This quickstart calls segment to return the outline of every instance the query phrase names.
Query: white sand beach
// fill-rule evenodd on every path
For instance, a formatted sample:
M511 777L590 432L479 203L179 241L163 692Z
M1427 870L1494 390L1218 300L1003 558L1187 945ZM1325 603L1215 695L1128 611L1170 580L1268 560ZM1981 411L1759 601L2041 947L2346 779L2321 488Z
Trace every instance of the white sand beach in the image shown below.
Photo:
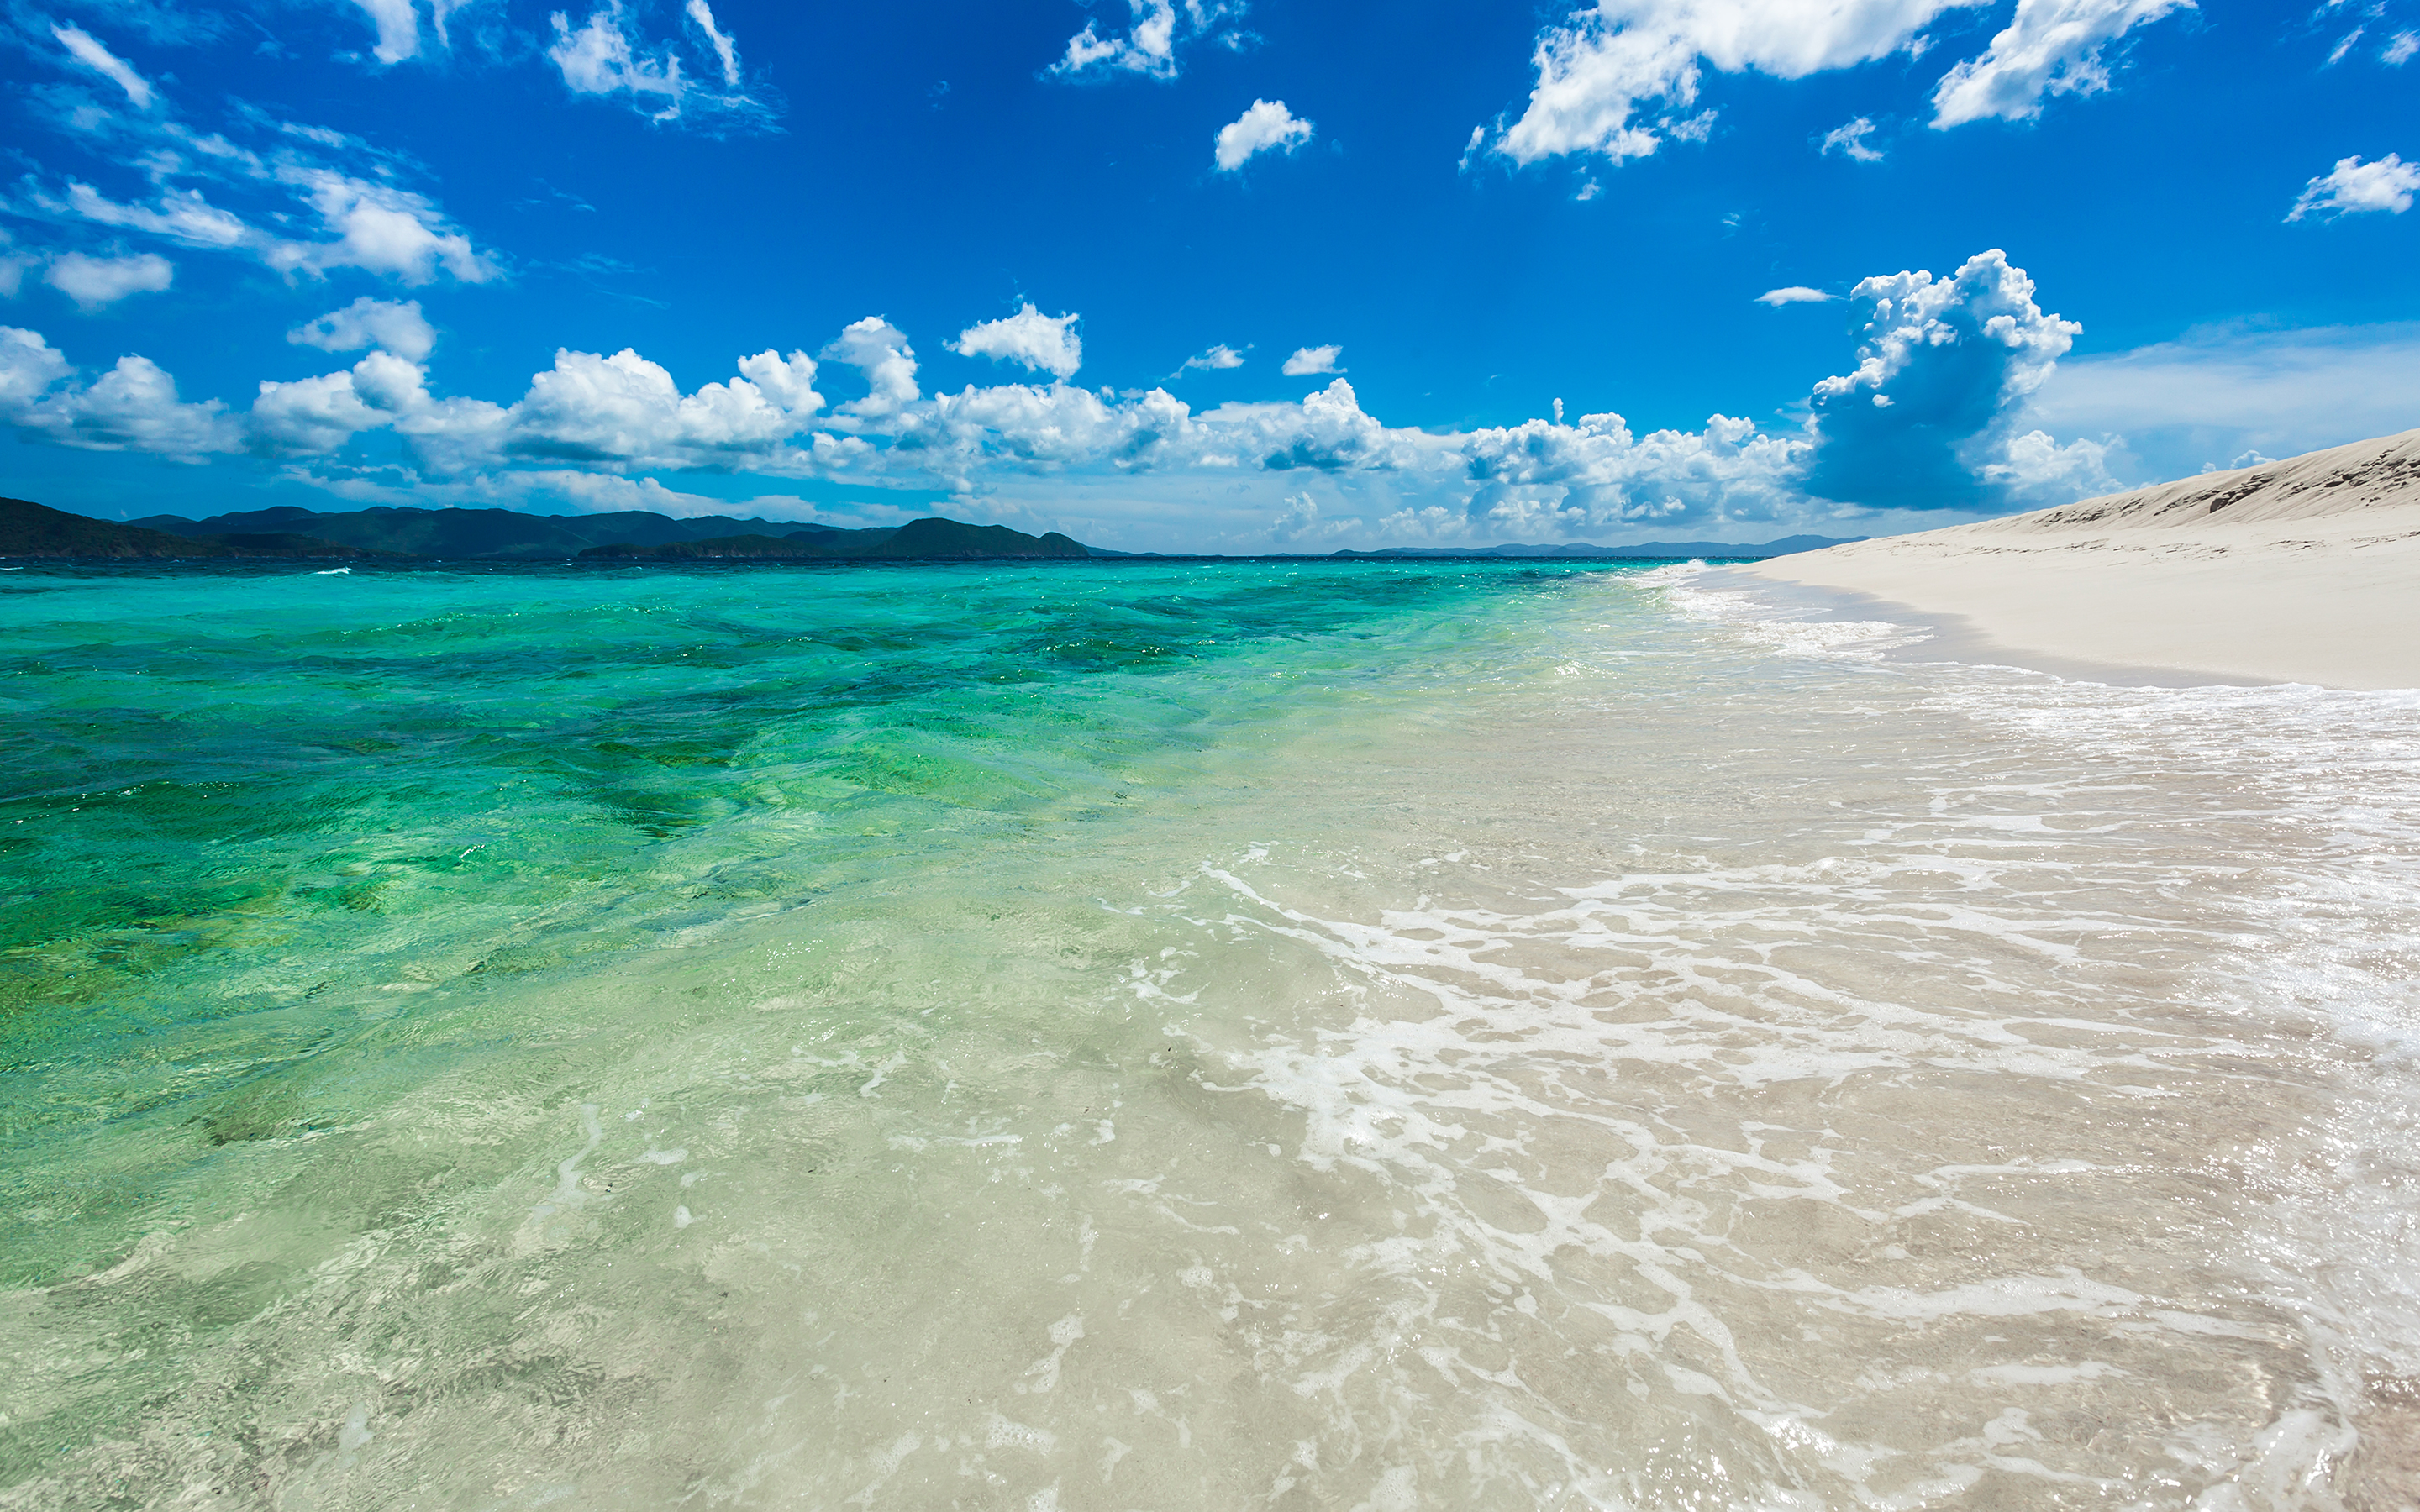
M1866 595L1943 621L1947 633L1971 638L1963 650L2017 662L2129 668L2199 681L2298 682L2356 689L2420 687L2420 428L2243 470L2205 475L2016 517L1793 555L1739 570L1760 578Z

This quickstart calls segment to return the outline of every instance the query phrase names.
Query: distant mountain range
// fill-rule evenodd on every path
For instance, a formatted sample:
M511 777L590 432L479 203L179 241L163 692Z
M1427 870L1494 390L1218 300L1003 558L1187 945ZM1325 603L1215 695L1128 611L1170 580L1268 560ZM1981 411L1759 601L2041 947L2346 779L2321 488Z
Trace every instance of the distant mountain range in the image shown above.
M23 500L0 499L0 557L71 560L377 559L394 554L285 532L239 532L209 538L194 538L145 527L96 520Z
M21 500L0 500L0 557L100 560L339 559L635 562L772 562L1129 558L1139 555L1087 547L1055 531L1040 535L931 517L898 527L850 530L823 525L721 516L678 518L643 511L544 517L505 509L379 507L330 514L291 506L193 518L163 513L123 524L93 519ZM1402 548L1331 553L1334 558L1761 559L1847 544L1832 537L1799 535L1756 545L1708 541L1601 546L1584 543L1464 548Z
M236 532L286 532L348 547L442 560L735 561L922 560L1084 558L1090 549L1056 532L1038 537L999 526L977 526L933 517L898 527L850 530L823 525L717 516L677 518L643 511L571 516L541 516L503 509L379 507L337 514L287 507L193 519L163 514L132 521L133 526L204 540L229 540Z
M334 514L287 507L195 518L162 514L123 524L87 518L23 500L0 500L0 557L88 560L229 560L255 559L561 561L617 562L675 561L1005 560L1089 558L1089 548L1056 532L1041 535L933 517L900 526L857 530L725 516L678 519L643 511L551 517L506 510L382 507Z

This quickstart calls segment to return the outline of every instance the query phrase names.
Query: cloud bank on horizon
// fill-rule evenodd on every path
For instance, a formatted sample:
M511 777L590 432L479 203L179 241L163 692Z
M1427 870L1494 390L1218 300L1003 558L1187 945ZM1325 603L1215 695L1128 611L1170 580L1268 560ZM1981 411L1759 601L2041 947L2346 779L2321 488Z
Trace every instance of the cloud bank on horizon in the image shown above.
M1996 249L1977 255L1947 278L1917 270L1865 279L1853 293L1868 314L1855 370L1815 383L1803 426L1776 434L1717 413L1699 430L1637 433L1617 412L1444 433L1383 424L1342 376L1295 402L1230 403L1199 412L1163 387L1122 394L1070 384L1082 358L1073 314L1048 316L1028 302L1015 315L968 327L950 349L1019 364L1053 378L923 394L908 336L876 316L850 324L822 353L854 375L865 396L829 407L816 357L770 349L737 359L733 375L684 393L667 369L629 348L609 355L564 349L511 401L432 395L427 362L434 338L416 305L361 300L289 332L289 339L334 351L373 348L352 366L288 383L264 379L248 409L180 399L173 377L137 355L86 378L37 332L0 326L0 421L66 447L181 457L246 455L300 464L330 485L463 488L484 499L513 468L575 465L612 474L727 471L974 493L1008 480L1308 473L1382 480L1400 501L1384 524L1423 538L1563 536L1637 524L1776 524L1826 502L1925 512L2019 507L2111 486L2101 444L2017 430L2021 402L2040 386L2080 327L2037 307L2032 282ZM1299 349L1283 366L1290 376L1336 374L1339 347ZM348 455L368 432L395 438L394 459Z
M1440 39L1419 65L1499 112L1477 127L1336 54L1361 22L1225 0L1110 0L1013 66L985 40L920 59L871 34L846 54L896 68L818 66L849 11L814 15L815 38L736 0L616 0L564 10L446 0L325 0L268 47L242 40L271 11L160 4L139 10L80 4L2 26L29 168L0 198L0 395L12 461L58 481L70 508L163 465L232 507L336 501L719 512L741 501L806 517L880 518L930 506L1140 548L1229 549L1892 530L2069 501L2178 470L2407 425L2379 375L2420 377L2420 311L2402 282L2348 306L2343 268L2408 266L2420 123L2392 84L2420 46L2391 10L2326 5L2292 28L2316 99L2355 98L2296 142L2272 130L2261 171L2215 162L2189 193L2230 207L2244 252L2146 257L2129 290L2164 293L2173 315L2112 303L2092 214L1994 191L1971 163L2078 169L2070 114L2117 110L2210 62L2209 36L2278 38L2217 0L1603 0L1534 29ZM288 71L357 74L365 103L331 126L256 104ZM942 193L949 161L995 137L1004 168L1056 142L1061 178L994 177ZM2365 375L2364 395L2322 411L2282 400L2286 363ZM2101 375L2172 369L2200 352L2196 407L2162 404ZM1827 125L1791 92L1823 74L1854 85L1865 108ZM468 101L537 144L428 124L428 99ZM2048 308L2022 239L2093 302L2078 321ZM2078 352L2105 310L2136 346ZM250 69L242 94L190 86L210 66ZM1531 365L1556 392L1507 398L1498 378ZM1629 281L1535 275L1613 256ZM1795 167L1772 171L1745 137L1794 141ZM1097 165L1064 132L1099 117ZM2137 136L2181 128L2138 105ZM1894 243L1950 255L1922 271Z

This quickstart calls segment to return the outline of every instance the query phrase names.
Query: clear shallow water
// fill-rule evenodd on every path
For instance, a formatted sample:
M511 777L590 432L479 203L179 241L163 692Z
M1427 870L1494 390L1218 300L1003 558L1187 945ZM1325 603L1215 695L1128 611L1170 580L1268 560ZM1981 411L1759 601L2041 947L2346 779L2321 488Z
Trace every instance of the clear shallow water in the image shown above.
M0 817L0 1505L1287 1507L2404 1506L2420 1450L2412 1026L2420 1015L2420 700L2295 689L2114 690L1997 670L1878 661L1890 627L1795 624L1662 571L1497 563L1115 566L0 577L9 781Z

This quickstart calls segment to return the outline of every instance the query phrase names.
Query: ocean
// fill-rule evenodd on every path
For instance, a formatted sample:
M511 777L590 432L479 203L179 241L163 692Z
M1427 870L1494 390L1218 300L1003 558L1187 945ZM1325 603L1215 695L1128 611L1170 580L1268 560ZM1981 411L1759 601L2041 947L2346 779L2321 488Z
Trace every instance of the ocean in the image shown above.
M1927 658L1920 627L1799 618L1685 565L1442 562L1114 563L831 567L26 569L0 575L7 783L0 817L0 1506L1063 1508L2260 1508L2407 1505L2420 1478L2420 696L2284 687L2122 688Z

